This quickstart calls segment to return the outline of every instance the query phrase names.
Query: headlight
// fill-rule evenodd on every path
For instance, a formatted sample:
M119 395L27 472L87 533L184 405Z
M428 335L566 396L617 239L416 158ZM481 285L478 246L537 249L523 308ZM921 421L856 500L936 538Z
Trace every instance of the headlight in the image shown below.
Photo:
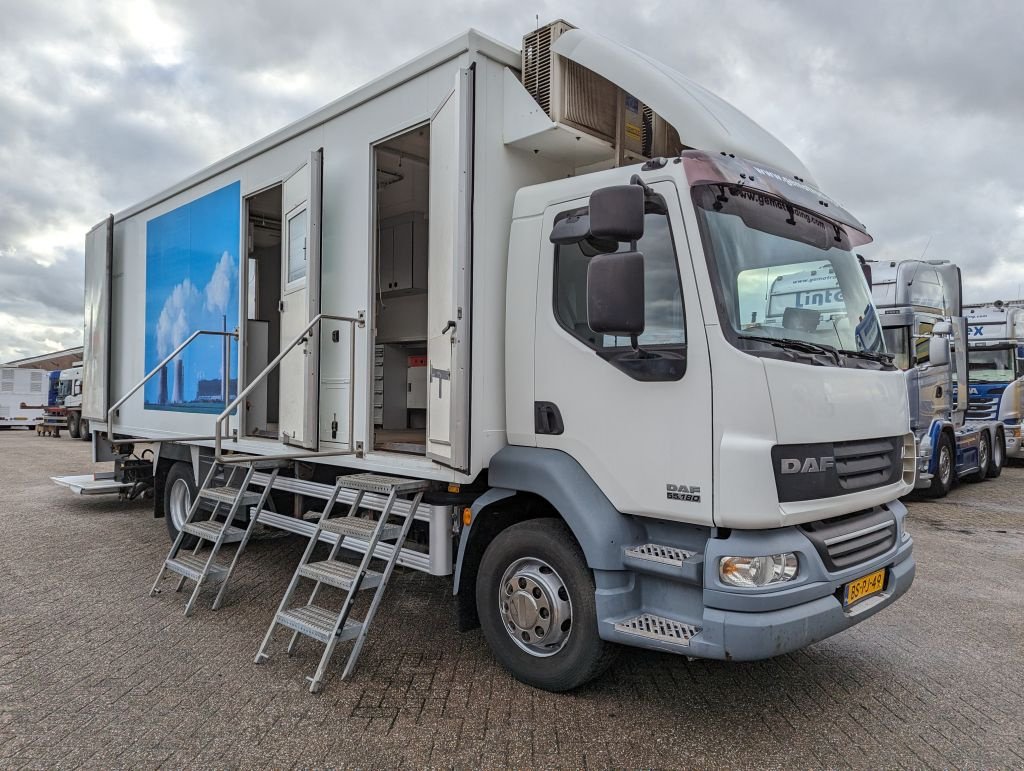
M793 552L773 555L752 557L729 556L720 558L719 573L722 582L734 586L746 588L760 587L791 581L798 573L798 560Z

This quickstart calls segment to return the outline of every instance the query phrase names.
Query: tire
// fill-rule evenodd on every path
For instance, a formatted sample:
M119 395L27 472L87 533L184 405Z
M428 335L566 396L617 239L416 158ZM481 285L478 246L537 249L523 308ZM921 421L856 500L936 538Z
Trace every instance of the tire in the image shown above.
M78 420L79 426L80 436L79 438L84 441L91 441L92 437L91 431L89 425L89 421L79 416Z
M946 496L952 487L955 471L955 449L953 443L948 434L944 432L940 434L935 456L938 460L936 472L928 489L924 491L924 496L930 498L941 498ZM945 455L945 473L943 473L944 457Z
M618 647L599 638L595 602L595 584L582 552L570 530L561 520L546 518L531 520L514 525L499 533L488 546L481 561L476 584L476 604L483 632L496 659L517 679L536 688L556 692L572 690L599 676L611 665L618 651Z
M71 438L76 439L80 438L80 427L79 416L75 413L68 413L67 420L67 429Z
M987 428L980 433L978 452L979 458L979 470L965 477L966 480L972 482L981 482L985 480L992 462L992 443Z
M179 461L172 465L165 480L163 495L163 503L165 524L172 543L177 538L180 527L188 513L188 508L197 494L197 487L194 478L191 464ZM198 540L195 536L186 535L181 544L181 549L186 550L194 548Z
M990 457L990 460L987 472L987 478L992 479L998 478L1001 475L1003 467L1006 465L1007 459L1005 444L1005 434L1002 428L998 428L996 432L996 437Z

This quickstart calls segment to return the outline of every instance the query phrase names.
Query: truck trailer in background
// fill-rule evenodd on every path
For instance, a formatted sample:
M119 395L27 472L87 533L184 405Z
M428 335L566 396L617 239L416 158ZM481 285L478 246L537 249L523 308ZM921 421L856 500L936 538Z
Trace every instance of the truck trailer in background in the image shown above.
M34 428L37 422L42 418L47 399L48 374L45 370L14 367L0 367L0 428L10 428L15 427Z
M969 402L967 416L968 421L1000 421L1003 425L1006 438L1006 451L1009 459L1019 459L1024 456L1021 421L1024 416L1024 318L1024 308L997 302L987 306L968 308L965 313L968 333L968 365L970 372Z
M452 580L460 629L480 625L496 658L522 681L551 690L569 690L600 674L621 644L728 661L776 656L842 631L895 602L914 580L912 544L899 498L913 489L915 466L904 376L886 357L869 289L852 248L871 240L860 222L823 192L793 153L744 114L650 56L559 21L528 33L519 51L472 31L98 225L86 238L85 418L91 423L95 459L125 459L139 441L151 443L155 514L165 516L172 546L156 577L193 582L188 614L204 586L215 584L217 608L256 524L308 537L310 543L255 655L268 662L280 627L324 644L310 690L319 689L336 645L353 641L342 676L349 675L396 563ZM825 270L831 290L819 307L770 288L778 276ZM358 590L374 592L367 615L357 621L349 611ZM324 583L346 592L340 609L316 598ZM318 542L331 544L327 559L309 561ZM308 602L292 599L300 583L314 587ZM361 555L358 564L337 561L340 549Z
M887 350L894 355L896 364L905 372L911 421L917 440L917 488L930 497L944 497L957 480L979 481L999 476L1006 459L1005 431L996 420L967 421L969 388L963 388L964 380L973 385L968 366L967 323L962 313L962 283L959 266L944 260L905 260L897 261L869 262L873 293L880 317Z

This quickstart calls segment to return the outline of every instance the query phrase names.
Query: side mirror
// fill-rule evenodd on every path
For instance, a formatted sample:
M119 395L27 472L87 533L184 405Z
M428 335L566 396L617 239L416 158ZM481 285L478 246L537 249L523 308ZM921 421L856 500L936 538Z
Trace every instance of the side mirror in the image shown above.
M934 324L932 330L932 335L950 335L953 331L953 325L946 321L939 321Z
M589 326L595 333L634 338L644 333L645 325L644 260L642 253L633 251L597 255L590 260L587 273L587 309Z
M932 366L944 366L949 364L949 350L950 346L948 338L936 336L932 336L929 340L929 364ZM936 324L933 333L937 330L940 324Z
M610 238L622 242L638 241L643 236L644 230L645 197L643 188L637 185L623 185L601 188L593 191L590 196L589 205L590 234L599 238Z

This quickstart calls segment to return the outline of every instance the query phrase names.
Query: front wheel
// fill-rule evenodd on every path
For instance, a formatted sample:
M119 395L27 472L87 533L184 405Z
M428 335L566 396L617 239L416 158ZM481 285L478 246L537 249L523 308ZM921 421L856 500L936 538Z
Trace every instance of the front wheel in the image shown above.
M1001 474L1003 468L1006 464L1006 459L1005 436L1003 429L999 428L996 432L996 436L990 456L990 460L986 475L990 479L998 478Z
M76 439L80 438L80 427L79 416L75 413L72 412L67 414L67 426L68 432L71 438Z
M955 469L955 452L953 443L948 434L940 433L938 441L936 470L929 487L925 492L925 496L931 498L941 498L948 494L952 486Z
M92 436L88 420L83 418L79 417L78 421L79 425L80 437L83 441L91 441Z
M580 548L570 530L558 519L537 519L516 524L501 532L488 546L483 556L476 583L476 602L482 629L496 659L518 679L534 687L559 692L577 688L604 672L612 662L617 652L616 646L601 639L598 633L594 581Z

